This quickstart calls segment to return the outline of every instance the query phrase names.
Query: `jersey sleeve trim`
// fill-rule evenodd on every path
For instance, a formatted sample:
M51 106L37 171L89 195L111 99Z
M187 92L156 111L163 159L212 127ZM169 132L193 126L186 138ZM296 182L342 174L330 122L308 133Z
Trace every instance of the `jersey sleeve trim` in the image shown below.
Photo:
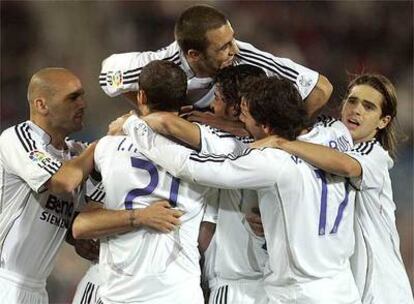
M30 160L34 162L41 168L47 172L52 176L57 172L62 165L62 163L52 158L47 154L37 148L36 143L31 134L32 131L29 125L25 123L23 123L15 126L15 130L17 137L22 145L24 149L29 155Z
M231 160L232 161L237 160L237 159L248 155L253 151L256 149L246 149L240 154L235 155L235 154L222 155L212 154L201 154L194 152L190 155L189 159L198 162L223 162L227 160Z
M21 143L26 152L29 152L34 150L37 149L35 141L33 140L29 131L30 127L25 123L20 124L15 126L15 131L19 140Z
M379 144L379 142L375 139L367 142L363 142L356 145L354 147L351 151L360 155L367 155L371 153L373 151L375 144Z
M323 115L321 115L317 117L317 124L320 124L324 126L325 127L329 127L333 125L334 123L338 121L338 119L329 116Z

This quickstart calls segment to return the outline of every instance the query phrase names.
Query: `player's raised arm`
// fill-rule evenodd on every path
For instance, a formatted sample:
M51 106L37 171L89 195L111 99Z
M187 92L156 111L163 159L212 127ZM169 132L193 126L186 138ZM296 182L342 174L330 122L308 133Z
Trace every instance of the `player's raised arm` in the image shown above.
M92 143L87 149L76 158L68 161L64 163L54 175L49 179L45 185L47 189L53 193L69 193L73 191L86 179L93 168L93 154L95 149L96 143Z
M332 134L331 138L337 138L337 140L328 142L329 147L321 144L317 144L301 141L300 138L296 140L290 140L274 135L257 141L249 146L255 148L259 148L268 147L281 149L302 159L320 169L333 174L346 177L359 177L362 173L361 165L356 159L344 153L351 150L353 142L350 132L343 123L335 119L331 118L322 117L320 122L316 123L314 128L321 132ZM329 128L324 126L329 124Z
M307 112L310 117L314 116L328 101L333 91L333 87L329 80L324 76L320 74L319 77L318 82L309 95L305 100L306 104L306 108Z
M281 149L287 152L297 156L316 167L333 174L346 177L359 177L362 173L362 169L359 162L347 154L325 146L318 144L309 143L298 140L290 141L277 136L272 136L262 140L264 141L253 143L254 147L269 147Z

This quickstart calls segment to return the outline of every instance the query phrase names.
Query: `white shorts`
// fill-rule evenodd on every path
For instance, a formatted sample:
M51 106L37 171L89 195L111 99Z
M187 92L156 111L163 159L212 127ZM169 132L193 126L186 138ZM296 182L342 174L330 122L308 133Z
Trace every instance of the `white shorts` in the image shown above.
M266 295L263 286L263 281L259 280L258 281L230 282L227 284L218 284L211 288L209 300L208 304L223 304L240 303L247 304L266 303L267 296Z
M173 289L164 296L160 296L149 300L144 300L138 299L135 303L135 301L128 302L128 304L204 304L204 298L202 290L200 284L200 277L188 280L176 285ZM106 298L101 296L98 291L98 297L97 304L115 304L126 303L112 300ZM136 297L139 297L138 293Z
M14 304L48 304L48 296L45 288L46 284L46 281L37 281L26 278L12 272L2 269L0 269L0 299L1 303Z
M350 269L348 269L333 277L320 279L311 281L304 283L297 283L285 286L275 286L265 283L265 289L269 300L268 304L289 304L293 303L298 304L361 304L360 296Z
M99 287L100 283L99 272L99 265L95 264L90 267L82 279L78 284L75 295L73 299L72 304L89 304L96 303L97 297L97 291Z

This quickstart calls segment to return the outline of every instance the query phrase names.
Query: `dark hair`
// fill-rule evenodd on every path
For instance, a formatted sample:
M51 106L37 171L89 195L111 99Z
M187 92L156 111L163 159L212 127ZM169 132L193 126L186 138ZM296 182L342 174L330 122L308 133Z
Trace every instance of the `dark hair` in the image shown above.
M183 52L186 53L191 49L203 52L207 49L207 42L206 35L207 31L219 28L227 23L227 18L219 10L207 5L195 5L185 10L178 19L175 25L175 38Z
M223 102L228 106L234 106L234 115L236 116L240 114L240 110L241 94L251 82L261 78L266 77L266 73L261 68L251 65L245 64L234 66L229 66L219 70L215 78L215 82L219 89L223 97Z
M346 94L347 99L353 87L359 85L368 85L382 94L381 117L388 115L392 118L386 127L378 131L375 137L389 153L391 157L395 157L397 142L396 129L394 121L397 114L397 97L395 88L389 79L382 75L376 74L366 74L358 75L349 83Z
M300 135L301 131L311 125L305 108L305 104L293 83L285 79L279 79L275 77L270 77L257 80L253 82L243 95L248 105L249 111L256 122L270 128L272 134L276 134L289 140L293 140Z
M146 65L142 70L138 82L139 88L145 92L147 99L147 105L151 111L178 111L185 103L187 87L187 78L183 70L179 66L172 62L159 60L154 60Z

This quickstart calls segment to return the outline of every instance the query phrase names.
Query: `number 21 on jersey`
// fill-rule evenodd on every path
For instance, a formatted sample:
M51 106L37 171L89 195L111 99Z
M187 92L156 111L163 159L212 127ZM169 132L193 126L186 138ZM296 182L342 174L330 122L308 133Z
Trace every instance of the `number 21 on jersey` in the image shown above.
M146 187L142 188L135 188L128 192L125 199L124 203L127 210L133 208L133 200L140 196L150 195L156 188L158 186L159 178L158 170L154 164L147 160L142 159L134 157L131 157L131 165L135 168L144 170L148 172L150 176L150 182ZM170 190L169 201L172 207L177 207L177 202L178 194L180 179L173 177L172 176L172 180Z

